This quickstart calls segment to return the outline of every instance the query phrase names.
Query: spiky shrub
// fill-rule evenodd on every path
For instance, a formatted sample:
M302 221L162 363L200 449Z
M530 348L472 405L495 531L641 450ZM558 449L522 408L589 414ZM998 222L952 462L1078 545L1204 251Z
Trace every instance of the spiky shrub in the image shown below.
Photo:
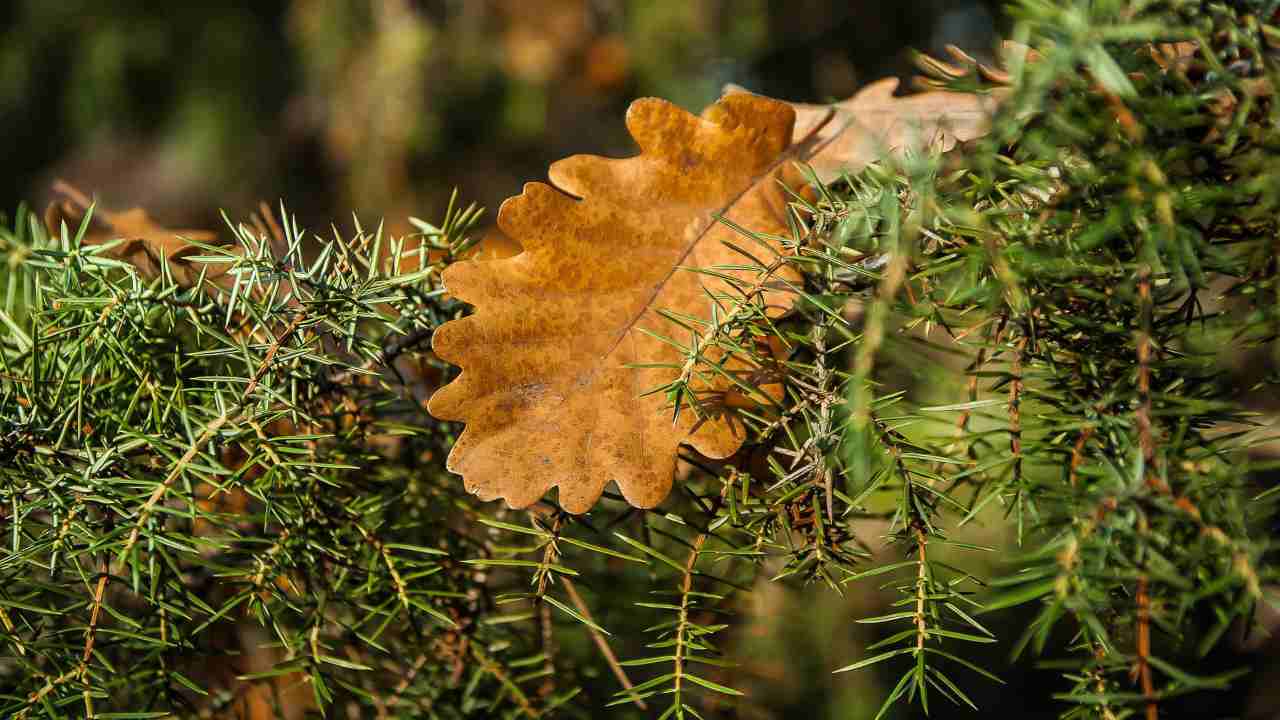
M1280 318L1280 235L1272 3L1024 2L1014 8L1015 36L1035 50L1010 58L1011 92L988 138L959 156L918 156L874 166L795 200L788 257L806 278L795 313L770 321L749 284L722 298L713 323L690 323L686 381L714 371L725 350L754 358L761 379L785 385L781 402L742 412L751 442L727 462L684 457L676 493L657 511L636 511L611 494L587 517L563 513L550 498L524 513L476 502L441 464L456 428L425 415L420 399L451 372L424 350L433 328L465 311L439 287L439 269L465 251L477 213L454 211L410 245L365 231L308 245L298 227L232 226L241 253L210 249L194 262L230 269L222 283L144 277L68 227L53 237L23 211L0 237L7 260L0 384L0 449L6 548L0 590L2 715L21 717L300 716L587 717L612 704L619 715L699 717L761 711L733 668L745 597L774 581L818 592L889 589L892 608L858 621L890 630L836 672L875 668L888 682L871 710L972 703L1000 674L975 649L1004 639L1018 661L1044 654L1063 672L1052 699L1070 717L1178 716L1191 692L1240 688L1240 673L1196 670L1233 627L1245 631L1276 580L1273 493L1267 481ZM983 561L970 527L1006 528L1013 557ZM953 89L984 93L993 75L935 65ZM1034 611L1024 628L979 618L1015 605ZM683 399L694 392L679 381L658 390Z

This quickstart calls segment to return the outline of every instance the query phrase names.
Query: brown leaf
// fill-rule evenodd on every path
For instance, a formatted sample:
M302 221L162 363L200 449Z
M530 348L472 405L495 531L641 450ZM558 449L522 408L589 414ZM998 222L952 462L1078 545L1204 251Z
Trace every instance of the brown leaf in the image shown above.
M940 90L899 97L893 95L899 84L897 78L887 78L870 84L849 99L831 106L797 105L797 129L818 125L817 142L822 149L806 160L822 183L831 182L845 172L854 172L891 152L928 148L948 152L958 144L981 137L988 132L990 119L997 105L1009 92L1003 88L994 89L989 96Z
M691 334L658 311L710 318L709 294L738 294L726 280L684 270L748 262L725 242L752 245L716 219L718 214L759 234L787 234L785 186L801 186L793 161L809 162L827 180L844 167L854 171L889 150L906 148L917 138L942 141L944 147L981 134L991 101L947 92L895 99L892 80L875 84L834 109L798 106L746 93L731 93L696 117L660 99L638 99L627 112L627 126L642 152L624 160L578 155L552 165L549 175L555 187L535 182L500 207L497 224L525 250L511 259L458 261L443 274L447 290L475 307L474 315L442 325L434 334L433 349L442 358L463 367L463 375L434 395L428 409L437 417L468 424L449 457L448 468L463 475L467 488L486 499L503 498L514 508L530 505L555 486L564 509L581 514L592 507L609 481L616 481L625 498L636 507L654 507L670 492L678 445L686 443L708 458L725 458L741 447L745 433L729 406L728 381L718 378L699 387L700 413L686 410L675 419L663 393L643 395L676 379L687 355L657 335L688 345ZM773 314L785 312L794 300L782 281L798 280L788 264L758 294ZM753 271L727 271L746 287L754 281ZM729 358L725 364L749 377L745 359ZM755 248L769 262L783 249L775 243L771 249Z
M979 61L957 46L946 44L945 49L954 62L947 62L925 54L917 54L914 59L917 66L924 72L926 76L913 78L913 83L924 89L932 89L945 88L948 82L976 74L985 81L999 85L1008 85L1012 83L1012 76L1002 67L989 65ZM1000 48L1001 61L1005 63L1016 56L1027 62L1037 62L1041 57L1039 53L1026 45L1011 41L1005 41Z
M501 206L497 225L525 250L511 259L459 262L447 269L443 280L449 292L477 307L474 315L439 327L432 341L436 354L465 368L461 377L435 394L428 407L436 417L466 421L468 426L449 458L449 468L464 475L468 488L486 498L502 497L518 508L534 503L552 486L560 486L560 503L573 513L589 510L609 481L616 481L629 502L642 507L657 505L670 489L677 447L683 440L708 457L725 457L736 451L744 437L729 413L711 406L701 420L687 410L674 423L663 394L640 395L675 378L676 371L632 364L684 363L682 352L652 334L687 342L689 333L658 314L658 309L707 316L709 299L703 292L734 293L728 282L677 269L682 265L705 267L746 261L721 241L747 243L714 217L719 212L762 233L785 233L786 201L776 179L796 153L788 153L794 114L784 103L740 94L722 100L697 118L660 99L639 100L628 111L627 124L643 153L623 160L578 155L552 165L549 176L559 189L535 182ZM770 288L763 301L780 311L791 304L785 293ZM752 273L734 272L748 284Z
M899 82L893 77L871 83L848 99L831 105L791 103L797 112L793 139L813 138L816 150L806 161L821 182L828 183L837 179L845 172L854 172L887 154L927 148L947 153L958 144L980 138L988 132L990 120L998 106L1010 93L1008 74L1001 69L980 63L958 48L949 45L947 49L959 66L922 55L917 58L917 63L932 76L944 80L962 77L975 71L986 80L996 84L987 95L947 91L928 83L922 83L928 91L895 97ZM1028 60L1034 61L1038 54L1018 43L1006 42L1001 50L1006 57L1013 53L1025 53ZM744 92L743 88L729 84L725 89L726 94Z
M228 266L223 264L198 264L189 262L186 258L200 253L200 249L189 243L194 241L206 244L218 244L219 238L215 233L205 230L171 230L157 224L140 208L113 213L99 206L95 209L83 242L89 245L99 245L121 237L125 241L110 250L107 255L134 265L144 276L155 277L159 275L162 264L167 257L174 280L183 285L192 285L203 270L209 279L216 280L225 276ZM73 236L82 223L90 205L89 199L67 183L59 182L53 186L59 197L46 208L44 219L48 231L56 237L61 231L61 226L64 222Z

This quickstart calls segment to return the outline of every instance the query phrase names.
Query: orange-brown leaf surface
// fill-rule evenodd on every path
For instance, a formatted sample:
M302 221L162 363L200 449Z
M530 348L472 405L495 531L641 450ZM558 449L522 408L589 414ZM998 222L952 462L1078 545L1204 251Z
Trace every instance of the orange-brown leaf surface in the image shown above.
M578 155L551 165L550 184L531 183L501 206L497 225L525 250L511 259L459 261L444 272L447 291L476 307L473 315L441 326L432 340L437 355L462 367L460 377L434 395L428 407L435 417L467 423L447 462L471 491L486 499L503 498L513 507L527 506L558 486L560 505L575 514L589 510L612 480L634 507L655 507L671 487L678 445L685 442L706 457L723 458L735 453L746 438L727 403L706 402L675 417L663 393L644 394L676 379L687 355L662 337L688 345L691 333L659 311L710 319L713 295L735 295L727 280L686 270L749 263L729 242L748 247L769 263L768 253L716 220L719 215L756 233L786 235L787 187L800 187L795 161L811 163L826 180L845 169L854 171L890 150L906 148L915 140L953 144L983 132L992 101L948 92L893 98L894 81L882 81L834 108L798 107L757 95L730 93L696 117L661 99L638 99L627 112L627 127L642 152L624 160ZM782 266L759 295L775 315L785 311L794 299L785 281L796 282L791 266ZM754 270L721 270L747 286L757 280ZM729 383L701 387L700 397L724 396Z
M215 280L225 275L228 266L221 264L197 264L188 262L185 258L200 253L199 248L192 245L191 241L207 244L218 244L218 234L207 230L169 229L158 224L143 210L138 208L117 212L107 211L100 206L95 209L83 241L87 245L100 245L116 239L125 240L108 251L112 257L130 263L146 276L156 277L166 259L176 282L190 286L203 271L208 279ZM44 220L49 232L57 237L64 222L69 232L74 236L91 204L84 195L65 183L56 183L55 190L60 196L46 208Z

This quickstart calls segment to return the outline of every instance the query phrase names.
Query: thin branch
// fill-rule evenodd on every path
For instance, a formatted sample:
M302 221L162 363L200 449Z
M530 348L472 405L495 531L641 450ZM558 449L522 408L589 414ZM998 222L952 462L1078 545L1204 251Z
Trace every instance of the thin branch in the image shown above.
M621 665L606 638L594 627L596 623L588 606L577 591L573 582L567 577L562 577L561 581L565 587L566 593L575 607L591 624L587 626L593 640L608 664L612 672L629 694L635 687L625 670ZM633 695L632 700L639 709L648 711L648 705L643 699Z

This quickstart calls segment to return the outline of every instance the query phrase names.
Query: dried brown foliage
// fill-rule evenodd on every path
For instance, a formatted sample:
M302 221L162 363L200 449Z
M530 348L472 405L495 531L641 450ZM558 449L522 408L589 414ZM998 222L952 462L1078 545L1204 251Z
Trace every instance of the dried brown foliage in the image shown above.
M711 322L716 299L746 293L765 315L779 316L789 309L798 275L782 258L790 250L775 240L762 249L741 236L731 224L763 236L786 236L789 192L808 193L804 164L824 183L890 153L928 146L945 151L982 135L1004 88L985 96L936 90L899 97L895 79L885 79L832 106L791 104L731 89L698 118L660 99L633 102L626 122L642 153L625 160L576 155L550 167L552 185L532 183L501 207L497 230L445 273L447 290L477 307L474 316L442 326L432 341L438 355L463 367L465 374L431 399L432 414L469 425L449 458L449 468L463 475L469 489L488 499L503 497L515 508L530 505L552 487L560 487L560 503L571 512L588 511L611 481L633 505L650 508L662 501L671 487L677 447L685 442L706 457L723 458L737 452L745 437L736 409L770 403L777 385L763 377L773 371L741 357L721 358L722 375L699 377L681 402L695 407L676 413L672 397L648 392L692 372L686 347L691 328ZM190 286L201 272L220 286L229 282L224 265L192 264L184 259L218 238L206 230L166 230L139 209L115 213L98 209L84 241L95 245L122 238L109 252L153 277L166 262L178 283ZM61 182L44 219L52 232L78 228L90 204L81 192ZM268 210L260 234L279 236ZM740 391L742 385L768 386L753 394ZM767 264L764 276L745 265Z
M445 271L448 290L477 309L473 316L440 327L432 343L437 355L464 368L460 378L434 395L429 408L436 417L468 423L448 462L474 493L524 508L558 486L560 505L575 514L589 510L611 480L637 508L658 505L670 490L678 445L686 443L708 458L724 458L739 450L745 435L734 414L733 373L751 373L749 362L732 356L719 362L727 372L702 376L686 400L695 407L678 413L671 398L650 391L689 373L691 329L712 325L716 298L745 295L768 315L784 314L792 303L796 273L782 258L788 250L777 240L759 248L718 217L764 238L788 234L788 191L802 192L806 181L796 164L809 164L824 182L894 151L931 145L945 149L982 135L997 98L937 91L895 98L896 80L878 81L836 107L796 105L734 91L696 117L662 100L641 99L631 106L626 122L642 153L624 160L575 155L550 167L551 184L532 183L501 207L497 224L526 250L512 259L462 261ZM768 266L764 274L743 265Z
M146 276L155 277L166 262L176 282L190 286L203 271L210 280L217 281L225 275L226 266L189 263L186 258L201 251L190 243L218 244L218 236L209 230L169 229L157 223L140 207L114 213L99 207L94 209L84 240L86 245L101 245L117 239L124 240L107 251L109 256L132 264ZM90 200L81 192L68 184L60 182L54 188L59 197L47 207L44 218L48 231L56 237L64 223L72 236L77 232L91 206Z

